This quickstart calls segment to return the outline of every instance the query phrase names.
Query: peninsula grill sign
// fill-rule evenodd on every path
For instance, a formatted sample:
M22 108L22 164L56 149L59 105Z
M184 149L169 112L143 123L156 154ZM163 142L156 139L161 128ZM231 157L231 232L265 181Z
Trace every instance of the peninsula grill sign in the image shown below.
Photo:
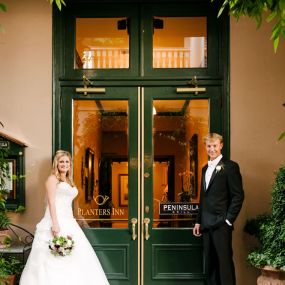
M162 215L172 215L181 214L185 215L189 214L189 215L197 213L199 209L199 205L198 203L180 202L169 202L165 203L160 203L159 214Z

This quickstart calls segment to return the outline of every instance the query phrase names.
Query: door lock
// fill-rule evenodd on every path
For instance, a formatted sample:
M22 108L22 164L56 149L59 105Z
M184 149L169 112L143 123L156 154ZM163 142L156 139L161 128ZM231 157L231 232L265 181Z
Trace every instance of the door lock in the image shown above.
M150 173L146 172L144 174L145 179L146 177L147 179L150 175Z

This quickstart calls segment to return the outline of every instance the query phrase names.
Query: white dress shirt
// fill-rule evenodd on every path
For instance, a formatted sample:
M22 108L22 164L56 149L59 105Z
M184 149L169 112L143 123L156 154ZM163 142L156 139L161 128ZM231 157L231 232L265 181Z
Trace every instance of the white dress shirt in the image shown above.
M216 167L222 158L223 156L221 155L223 154L219 155L216 159L208 161L208 167L205 174L206 189L207 189L212 175ZM232 225L226 218L226 222L229 226L233 226Z
M216 167L222 158L223 156L221 153L216 159L208 161L208 167L205 174L206 189L207 189L212 175Z

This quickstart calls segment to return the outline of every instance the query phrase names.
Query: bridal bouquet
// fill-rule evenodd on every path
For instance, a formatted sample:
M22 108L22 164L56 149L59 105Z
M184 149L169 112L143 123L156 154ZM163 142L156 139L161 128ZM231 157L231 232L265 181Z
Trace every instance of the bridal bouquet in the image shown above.
M66 236L57 236L53 238L53 239L49 241L49 248L52 254L56 256L63 256L70 255L72 250L74 246L74 241L71 236L66 235L68 236L64 237Z

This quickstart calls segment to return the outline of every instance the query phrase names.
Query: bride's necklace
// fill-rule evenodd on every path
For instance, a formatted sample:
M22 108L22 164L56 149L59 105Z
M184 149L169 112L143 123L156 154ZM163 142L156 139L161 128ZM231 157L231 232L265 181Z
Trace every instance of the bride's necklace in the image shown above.
M66 177L61 177L60 175L60 181L63 182L67 182L67 181Z

